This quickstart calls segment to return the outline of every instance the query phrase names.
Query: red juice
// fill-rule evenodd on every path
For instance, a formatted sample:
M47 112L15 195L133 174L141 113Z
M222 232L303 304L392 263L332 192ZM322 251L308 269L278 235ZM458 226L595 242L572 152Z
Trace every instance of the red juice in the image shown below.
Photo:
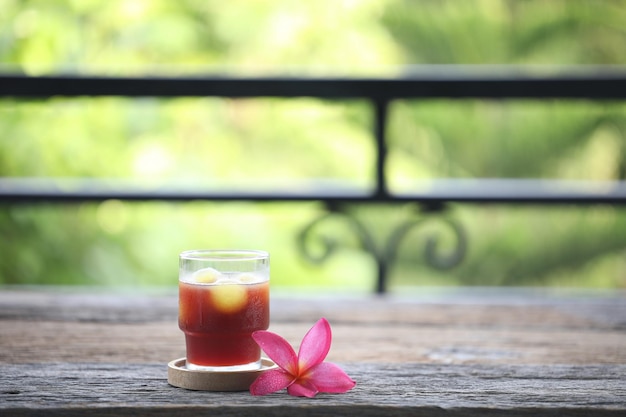
M179 281L179 327L185 334L186 341L187 363L199 366L238 366L260 361L260 349L250 335L255 331L269 328L269 280L261 281L245 282L245 277L241 280L229 280L225 283L221 282L204 283L200 282Z

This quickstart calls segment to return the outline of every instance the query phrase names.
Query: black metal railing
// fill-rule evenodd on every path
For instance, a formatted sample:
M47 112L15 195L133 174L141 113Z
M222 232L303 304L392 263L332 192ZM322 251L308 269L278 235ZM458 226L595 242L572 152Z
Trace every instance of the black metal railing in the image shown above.
M0 98L37 99L56 97L109 96L138 97L217 97L240 98L275 97L285 98L310 97L328 100L351 99L368 100L372 106L373 130L376 152L375 178L371 189L344 187L338 188L325 185L301 187L260 192L249 189L231 191L167 187L147 188L127 182L113 183L90 179L66 180L64 184L48 179L0 178L0 203L98 201L113 199L136 201L164 200L175 201L198 200L227 201L320 201L326 204L328 215L314 221L301 233L299 242L303 253L312 261L323 262L335 249L331 241L327 240L325 250L316 256L309 254L307 243L315 226L329 216L343 215L359 238L364 249L374 257L378 266L376 292L386 292L388 270L394 259L399 245L409 229L421 225L421 220L412 220L399 226L382 248L378 247L367 227L346 213L343 206L351 204L386 203L415 203L426 211L442 211L449 203L484 204L599 204L626 205L626 183L619 181L606 183L524 179L470 180L433 180L426 191L395 193L390 191L386 177L387 155L386 131L390 103L398 99L481 99L500 100L504 99L626 101L626 70L599 68L567 69L554 74L536 74L504 68L466 69L435 68L394 78L316 78L270 77L263 78L216 76L204 77L128 77L0 75ZM445 220L457 239L457 247L447 254L437 255L437 241L430 241L425 248L426 259L433 267L446 268L458 264L463 258L468 243L463 228L450 218Z

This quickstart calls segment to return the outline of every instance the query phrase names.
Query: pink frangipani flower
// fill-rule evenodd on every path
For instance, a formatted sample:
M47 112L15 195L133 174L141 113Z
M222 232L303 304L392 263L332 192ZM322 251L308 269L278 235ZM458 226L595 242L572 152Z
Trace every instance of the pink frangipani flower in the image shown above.
M353 388L356 384L340 367L331 363L323 362L329 352L332 338L330 325L326 319L322 318L307 332L302 341L298 355L287 341L277 334L266 331L255 331L252 336L265 353L277 364L278 368L267 371L261 374L250 387L251 395L266 395L286 388L289 394L295 396L305 396L311 398L318 393L343 393Z

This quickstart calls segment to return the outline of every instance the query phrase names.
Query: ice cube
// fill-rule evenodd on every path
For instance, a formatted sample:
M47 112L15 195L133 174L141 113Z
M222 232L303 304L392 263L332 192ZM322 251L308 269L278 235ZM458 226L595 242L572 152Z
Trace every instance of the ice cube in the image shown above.
M207 268L201 269L193 273L192 277L192 281L198 283L214 283L220 279L222 275L218 270L208 267Z
M259 282L263 282L261 277L251 273L242 273L237 277L237 281L244 284L250 284Z

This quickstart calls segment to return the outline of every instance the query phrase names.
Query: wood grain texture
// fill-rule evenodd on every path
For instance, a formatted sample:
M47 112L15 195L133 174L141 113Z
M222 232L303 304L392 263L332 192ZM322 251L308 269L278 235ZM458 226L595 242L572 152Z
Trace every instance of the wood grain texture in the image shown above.
M547 294L524 290L466 290L420 295L408 298L390 297L357 298L273 296L271 330L281 334L296 347L304 334L322 315L330 320L334 335L329 361L340 363L358 383L354 390L342 395L321 395L312 400L289 397L285 392L261 398L252 397L247 393L213 393L182 390L167 385L167 361L184 356L183 336L176 324L177 300L175 292L157 295L96 293L82 290L69 291L6 289L0 292L0 415L156 415L217 415L338 416L345 415L436 416L626 415L626 297L623 292Z
M331 321L334 337L329 359L340 362L486 364L626 364L626 298L620 296L587 298L567 297L512 296L508 293L475 296L454 295L421 301L374 297L352 299L328 298L273 298L271 328L296 346L313 322L323 316ZM74 362L145 363L164 362L184 356L183 336L177 325L177 301L175 293L163 296L7 291L0 293L0 346L0 363L28 363L35 359L40 362Z
M333 416L348 415L375 416L381 415L468 416L479 415L530 416L543 412L550 415L625 415L626 387L623 383L626 366L512 366L400 364L350 364L343 367L359 383L355 389L343 395L322 394L313 399L289 397L285 392L254 398L248 392L220 393L189 391L169 386L166 381L166 368L161 364L44 364L3 365L3 385L0 391L0 403L7 415L35 415L39 412L79 415L88 410L90 415L112 415L117 413L139 415L155 415L171 413L178 415L264 415Z

